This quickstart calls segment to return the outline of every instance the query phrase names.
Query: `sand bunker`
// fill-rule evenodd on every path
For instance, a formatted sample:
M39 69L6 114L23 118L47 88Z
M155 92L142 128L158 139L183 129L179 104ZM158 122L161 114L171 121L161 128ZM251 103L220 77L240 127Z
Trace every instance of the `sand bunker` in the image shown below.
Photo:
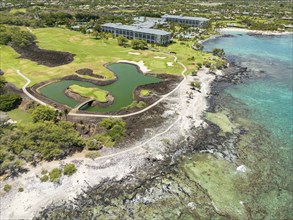
M147 69L149 68L145 66L143 61L136 62L134 61L123 60L119 60L118 63L128 63L133 64L138 66L141 72L146 73L152 71L149 69Z
M128 52L128 54L133 55L140 55L140 53L136 52Z

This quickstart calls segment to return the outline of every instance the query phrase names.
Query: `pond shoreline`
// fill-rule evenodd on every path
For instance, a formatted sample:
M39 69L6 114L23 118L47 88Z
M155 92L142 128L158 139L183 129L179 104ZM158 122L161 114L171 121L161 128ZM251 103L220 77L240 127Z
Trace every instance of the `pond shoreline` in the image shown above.
M83 213L86 207L92 207L92 203L100 207L109 207L108 201L115 199L119 196L123 195L128 198L128 203L141 203L147 205L148 201L136 201L137 195L145 193L143 189L150 188L156 183L160 183L167 175L174 175L179 172L177 165L184 158L191 153L198 152L211 152L219 157L229 161L234 161L237 156L235 149L226 146L224 142L230 142L230 147L236 144L243 131L239 130L232 134L225 136L217 135L220 131L216 125L208 122L198 127L193 127L189 133L184 135L180 134L177 138L168 143L166 141L168 148L164 147L164 156L160 154L154 157L149 157L145 163L132 172L120 179L105 179L97 185L91 186L83 192L81 196L73 201L60 204L52 204L40 212L35 219L42 219L42 217L50 217L52 213L57 213L60 218L65 217L62 213L66 210L66 213L72 216L79 216L79 213ZM216 76L211 85L211 91L208 100L209 103L207 111L214 111L215 105L213 99L225 83L231 84L234 79L240 77L247 78L240 67L233 67L228 75ZM229 215L222 213L215 207L210 199L209 207L211 211L221 216L229 217ZM161 187L166 192L163 194L173 194L177 192L170 188L164 188L168 186L163 184ZM131 217L130 214L121 210L126 216ZM88 213L87 217L91 218L95 216ZM218 149L209 148L212 146L218 146ZM113 209L117 205L114 201ZM74 202L75 206L71 206ZM111 215L106 216L111 218Z
M141 71L139 66L137 64L122 62L136 67L137 71L143 75L150 76L163 80L160 82L147 84L146 87L150 87L157 94L155 96L144 98L137 96L137 92L139 88L145 87L143 86L139 86L134 89L133 93L134 101L144 101L146 104L148 106L156 102L159 98L175 88L178 83L182 80L182 76L178 76L167 74L160 74L148 73L146 74ZM34 85L27 90L39 99L43 101L60 110L69 109L67 110L74 109L74 107L70 107L64 104L62 104L49 98L44 95L42 95L40 89L58 81L67 80L74 80L82 82L86 82L94 84L100 86L105 86L110 85L114 83L118 80L118 76L114 73L116 75L115 79L111 80L98 80L86 78L83 78L77 75L71 75L56 79L45 81ZM109 115L122 115L137 112L135 111L142 110L139 108L133 108L129 109L122 109L118 111L110 112L105 112L102 114ZM100 112L87 111L86 109L83 110L75 110L75 113L89 114L96 114L98 115L102 113ZM65 88L63 93L67 92ZM105 106L111 106L111 104L107 105ZM108 64L106 67L109 69Z

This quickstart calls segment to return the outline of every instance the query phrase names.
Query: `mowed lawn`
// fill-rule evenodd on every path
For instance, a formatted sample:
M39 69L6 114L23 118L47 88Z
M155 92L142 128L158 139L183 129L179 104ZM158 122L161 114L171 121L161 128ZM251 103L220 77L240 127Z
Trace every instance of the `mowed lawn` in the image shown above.
M33 29L33 32L37 37L38 44L41 48L46 49L64 51L76 54L73 62L69 64L56 67L47 67L43 65L40 65L27 59L20 59L18 54L10 47L6 46L1 46L1 68L5 73L5 79L19 87L23 86L26 81L16 74L16 70L18 69L24 74L32 80L31 85L43 81L68 75L74 74L76 70L83 68L88 68L93 69L94 73L102 75L107 79L110 79L114 77L113 73L103 66L109 63L116 62L119 60L144 61L145 65L154 73L181 74L182 68L179 64L174 63L174 66L168 66L167 62L173 62L175 58L170 54L164 54L161 52L154 52L149 50L141 51L134 51L130 48L124 48L117 45L117 39L101 40L96 40L91 36L61 28L41 28L39 29ZM154 56L162 56L167 57L164 59L155 59ZM139 55L129 54L129 52L141 53ZM167 48L164 48L164 52L168 52ZM161 46L157 48L161 51Z
M96 100L100 102L107 102L107 96L109 92L101 89L95 88L90 88L84 87L77 85L73 85L68 88L72 91L72 92L77 93L82 96L85 97L91 98Z

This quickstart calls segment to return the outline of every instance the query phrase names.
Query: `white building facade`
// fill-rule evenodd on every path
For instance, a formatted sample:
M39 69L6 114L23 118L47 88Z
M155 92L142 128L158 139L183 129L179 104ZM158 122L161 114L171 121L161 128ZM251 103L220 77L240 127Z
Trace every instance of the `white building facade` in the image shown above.
M137 26L129 25L123 25L119 23L118 24L114 23L107 23L102 25L102 31L105 32L111 33L115 36L123 36L129 39L136 39L143 40L149 43L159 44L162 45L168 45L171 39L171 33L162 30L147 28L142 28Z

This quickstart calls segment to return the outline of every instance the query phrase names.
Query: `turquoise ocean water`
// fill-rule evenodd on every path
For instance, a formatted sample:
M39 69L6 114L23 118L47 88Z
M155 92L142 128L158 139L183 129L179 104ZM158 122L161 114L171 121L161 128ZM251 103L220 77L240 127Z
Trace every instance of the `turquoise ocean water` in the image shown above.
M252 219L292 219L293 213L293 184L292 180L293 170L293 142L292 138L293 126L293 101L292 97L293 85L292 76L293 66L292 62L293 58L293 35L275 36L252 36L240 31L226 31L222 32L225 36L205 42L205 50L210 51L214 48L220 48L224 49L228 60L248 68L253 78L237 85L232 85L225 89L223 96L232 97L231 101L226 104L226 108L232 110L235 121L249 130L248 135L250 137L239 143L242 154L246 154L246 159L242 156L242 162L249 166L252 171L248 174L249 178L246 186L241 187L247 196L246 202L252 204L250 210Z

